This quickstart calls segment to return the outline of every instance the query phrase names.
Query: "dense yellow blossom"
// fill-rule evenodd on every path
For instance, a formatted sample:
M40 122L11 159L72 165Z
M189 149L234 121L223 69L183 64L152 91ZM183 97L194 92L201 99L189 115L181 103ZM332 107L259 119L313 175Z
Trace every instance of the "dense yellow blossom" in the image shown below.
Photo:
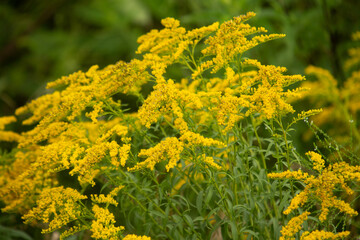
M335 233L323 231L316 230L311 232L306 231L302 234L300 239L303 240L330 240L343 239L349 235L351 233L348 231L342 232L335 234Z
M42 232L50 232L60 228L68 223L77 219L83 214L82 206L78 202L87 198L75 190L71 188L64 188L61 186L57 187L48 189L43 189L39 198L37 202L37 206L31 210L26 214L23 217L27 223L31 222L35 220L40 220L46 223L49 223L49 227Z
M250 103L242 98L234 96L231 95L226 93L226 94L220 97L220 99L213 99L212 103L215 105L211 110L216 113L216 118L219 125L225 126L224 130L223 131L225 132L232 129L232 128L238 120L240 120L244 117L244 113L241 112L241 109L245 107L250 107Z
M8 123L16 122L16 118L13 116L8 116L4 117L0 117L0 130L4 130L6 125L10 124Z
M98 115L103 112L102 105L103 107L103 102L100 102L96 104L93 107L93 111L89 112L91 113L86 113L86 116L91 118L92 121L96 123L97 123L98 119L96 119L100 116Z
M37 162L40 151L39 147L34 147L25 152L19 151L15 154L15 158L10 166L0 166L0 194L1 200L7 205L1 210L5 212L14 212L25 213L34 205L38 197L44 189L50 188L57 184L57 180L55 179L53 174L49 172L46 166L41 168L36 168L31 164Z
M53 82L48 84L47 88L54 88L62 86L66 86L66 88L60 92L58 91L39 97L23 107L17 109L16 114L19 115L28 112L32 113L31 117L23 121L24 124L30 124L41 121L35 129L42 126L43 127L50 123L61 120L65 118L70 121L81 115L88 107L94 106L93 101L98 101L95 105L94 111L87 113L89 117L96 121L97 114L101 111L101 102L105 99L111 105L118 105L110 99L111 96L117 93L130 93L138 94L141 85L147 81L147 77L146 66L139 60L135 59L129 63L119 62L114 65L110 65L100 71L97 66L93 66L85 73L80 71L70 75L67 77L63 77Z
M69 126L69 123L60 121L58 122L54 122L50 124L46 125L37 125L37 127L23 134L24 137L20 140L19 147L25 147L35 143L37 143L48 140L48 139L53 138L59 136L62 132L66 131Z
M334 194L335 187L339 186L345 190L347 194L351 194L354 192L347 186L347 182L354 180L360 181L360 166L351 166L344 162L332 164L325 168L324 165L324 161L319 154L312 152L308 152L307 155L309 155L313 162L313 169L317 171L318 175L309 175L300 170L293 172L288 170L282 173L269 173L267 177L274 178L291 178L300 180L306 184L306 186L304 190L292 199L289 207L284 212L284 214L288 214L297 208L300 207L310 200L313 199L321 204L321 212L319 216L319 221L326 221L330 208L334 208L351 216L355 216L358 214L349 204L342 200L337 199L337 198Z
M156 163L167 160L168 158L168 163L166 166L166 170L168 171L176 165L178 160L180 160L180 155L184 147L184 144L174 137L169 137L162 141L154 147L147 149L142 149L138 155L140 157L148 157L145 161L138 163L133 167L127 170L132 171L143 168L148 168L151 170L153 170Z
M176 128L181 131L185 131L188 130L188 125L184 119L184 115L183 108L195 109L199 109L203 106L198 96L188 91L184 90L178 90L176 86L172 80L168 80L167 82L163 81L159 81L155 87L154 85L154 90L146 100L142 106L139 110L139 116L140 122L148 128L150 128L151 124L156 122L161 116L165 116L171 114L173 115L175 119L174 123Z
M221 170L222 168L221 166L214 162L214 161L213 157L209 157L204 154L203 153L202 160L204 163L212 168L213 168L217 170Z
M263 42L282 37L286 36L282 34L259 35L248 39L247 36L257 33L266 32L266 29L262 28L251 27L250 25L245 23L248 19L255 16L256 13L250 12L245 15L233 18L233 20L227 21L220 25L219 29L216 32L215 36L211 36L204 42L209 46L202 50L202 54L206 56L215 56L212 60L212 65L214 66L212 72L216 72L220 69L229 64L229 62L233 61L236 56L254 47Z
M60 240L64 240L68 237L75 234L75 233L80 232L84 230L89 229L89 227L85 225L78 225L76 226L70 227L70 228L61 233L60 238Z
M96 239L117 240L119 237L120 232L125 228L121 226L116 228L115 224L115 219L114 214L110 213L108 209L102 208L95 204L92 209L92 212L93 210L95 216L95 220L92 221L91 228L92 235L90 236Z
M225 144L217 140L211 139L213 138L206 138L197 133L186 131L187 132L183 133L179 139L185 143L187 147L188 146L198 145L205 146L216 146L225 147Z
M280 240L293 240L297 239L293 236L298 232L299 232L302 227L303 222L307 219L310 214L310 212L305 212L300 215L296 217L293 217L287 224L287 225L282 228L281 231L282 237L281 235Z
M99 204L103 203L108 204L112 204L116 206L118 205L118 203L114 198L118 193L124 186L121 186L114 189L108 194L106 196L103 194L92 194L91 197L92 202Z
M21 136L18 134L14 132L10 131L0 131L0 141L13 142L18 142L20 140Z
M151 240L151 238L146 236L138 236L133 234L129 234L127 235L122 239L125 240Z
M313 169L319 172L320 174L322 170L325 166L325 162L322 158L320 154L310 151L305 154L308 155L311 159L313 163Z
M258 68L258 73L254 76L253 83L260 83L256 89L252 86L248 86L250 94L242 95L244 99L251 103L247 115L256 112L260 113L268 119L270 119L276 116L294 112L293 107L286 101L291 97L297 96L304 91L300 88L285 91L286 87L296 82L303 81L305 78L299 75L294 75L288 76L283 74L287 69L283 67L277 67L270 65L263 65L255 60L247 59L244 64Z

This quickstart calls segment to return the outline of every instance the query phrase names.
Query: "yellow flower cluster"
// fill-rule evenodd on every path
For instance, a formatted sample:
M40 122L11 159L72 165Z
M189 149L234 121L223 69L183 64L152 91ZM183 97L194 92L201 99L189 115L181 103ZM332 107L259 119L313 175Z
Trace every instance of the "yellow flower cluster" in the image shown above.
M299 75L286 76L281 74L287 70L283 67L277 67L270 65L263 65L255 60L246 60L244 63L248 65L257 67L258 69L257 75L252 80L253 84L247 87L250 94L243 96L250 104L250 108L246 115L256 112L263 114L268 119L274 118L276 116L294 112L294 110L290 104L286 102L287 99L298 96L303 90L301 87L294 90L290 90L284 91L284 88L296 82L303 81L305 78ZM256 89L251 86L257 83L260 83Z
M214 162L214 161L213 157L209 157L204 154L203 153L202 160L203 162L209 166L217 170L221 170L222 168L221 166Z
M115 240L119 239L119 236L120 232L125 228L122 226L118 227L114 227L115 221L114 215L104 208L102 208L95 204L92 209L92 212L93 210L95 216L95 220L92 221L91 228L92 233L91 237L95 239L100 239Z
M2 141L13 142L13 141L17 142L20 140L21 136L18 134L14 132L10 131L4 131L5 127L5 125L7 125L13 122L16 122L16 118L13 116L9 116L5 117L0 117L0 141Z
M181 131L185 131L188 130L188 125L184 119L184 113L182 109L185 108L192 110L200 109L203 106L198 96L188 91L184 90L180 90L176 88L176 86L172 80L168 80L167 82L163 81L158 81L158 84L154 87L154 91L147 98L142 106L139 110L138 118L140 118L140 122L148 128L150 128L151 124L157 122L160 116L165 116L171 113L175 118L174 125L175 123L175 128Z
M252 27L244 22L256 15L251 12L245 15L237 17L220 25L217 23L197 30L187 31L181 27L179 21L169 18L161 23L166 27L160 31L154 30L139 38L139 44L138 53L148 52L144 55L144 64L149 66L156 81L154 89L145 101L139 111L140 122L148 128L162 116L172 116L174 121L174 127L181 132L189 131L189 124L184 116L195 115L194 110L203 119L211 114L216 117L219 124L225 126L224 132L230 130L239 120L256 112L268 119L294 111L291 105L286 102L290 97L298 96L304 89L300 88L293 90L285 90L283 89L296 82L304 80L300 75L289 76L283 75L285 68L263 65L255 60L240 61L241 68L246 70L236 73L230 63L235 61L237 56L261 43L285 36L281 34L260 35L251 37L250 36L267 30L263 28ZM183 81L189 83L188 86L175 84L173 80L165 80L164 76L167 66L177 62L184 64L193 71L191 78ZM212 33L215 35L209 37L204 41L205 46L202 50L203 57L207 59L214 56L211 60L206 60L202 62L192 62L193 68L185 61L200 39ZM225 78L206 78L202 75L212 67L212 75L221 69L225 69Z
M122 239L125 240L151 240L151 238L146 236L138 236L133 234L129 234L127 235Z
M80 232L88 229L89 227L85 225L78 225L76 226L70 227L70 228L66 230L62 233L61 232L60 239L60 240L64 240L68 237L78 232Z
M305 154L308 155L313 162L313 169L320 173L321 173L322 170L325 166L325 162L322 158L320 154L310 151Z
M306 231L302 234L300 240L325 240L329 239L334 240L339 239L343 239L350 235L350 232L348 231L341 232L336 234L335 233L323 231L316 230L311 232Z
M210 147L211 146L216 146L225 147L227 146L223 143L217 140L215 140L211 138L206 138L197 133L186 131L185 133L181 135L180 140L185 143L185 146L198 146L198 145Z
M47 170L46 166L40 169L33 166L33 164L37 162L40 154L40 149L35 147L27 152L22 152L20 151L15 154L12 164L9 166L0 166L0 195L1 199L6 205L1 211L9 211L18 212L22 214L26 213L33 206L37 199L44 189L50 188L57 184L57 182L53 175Z
M299 232L302 227L303 222L307 219L310 214L310 212L305 212L300 215L296 217L293 217L287 224L287 225L282 228L281 232L282 236L281 235L280 240L293 240L297 239L293 236L298 232Z
M180 160L180 155L184 147L184 144L174 137L169 137L164 140L158 144L154 147L147 149L142 149L138 156L141 157L148 157L145 161L138 163L133 167L128 169L128 171L132 171L137 170L143 168L148 168L151 170L153 170L156 163L169 159L168 163L166 166L166 170L168 171L175 166L178 160Z
M93 203L100 204L104 203L105 204L112 204L116 206L118 205L118 203L114 198L118 193L124 186L119 186L121 187L117 187L111 191L108 195L105 196L104 194L92 194L91 196L91 200Z
M205 146L203 147L218 146L225 147L224 143L218 141L211 138L206 138L194 132L186 131L178 138L174 137L170 137L165 139L155 146L151 148L147 149L142 149L138 155L140 157L148 157L145 161L138 163L133 167L128 169L128 171L133 171L144 168L154 169L155 164L168 159L168 163L166 166L166 170L168 171L176 166L181 154L186 147L197 146ZM217 169L221 167L214 163L212 157L203 157L204 161L211 166Z
M304 173L300 170L296 171L292 171L288 170L281 173L269 173L268 178L283 178L300 180L306 185L304 190L293 198L288 208L284 212L284 214L289 214L294 210L313 200L321 205L321 212L318 219L322 222L326 220L329 212L331 208L337 209L341 212L348 214L350 216L355 216L359 213L353 209L350 205L344 201L337 198L334 194L335 188L339 186L348 194L353 194L353 190L346 183L353 180L360 181L360 166L351 166L344 162L331 164L325 168L325 162L320 155L314 152L308 152L307 154L313 162L313 168L318 174L317 176ZM317 236L314 232L314 235L308 235L311 236Z
M212 72L214 73L225 66L227 66L230 62L234 62L234 58L239 55L263 42L278 38L284 37L284 34L279 34L261 35L253 37L250 39L247 38L248 36L256 33L267 32L263 27L257 28L245 23L248 19L255 16L256 13L250 12L245 15L232 18L234 19L229 21L222 23L214 36L211 36L204 42L209 46L202 50L202 54L206 56L215 56L211 62L205 62L206 68L213 66ZM200 69L206 69L202 66L199 66Z
M43 189L39 198L37 202L37 206L31 210L26 214L23 217L26 223L30 223L36 220L40 220L46 223L49 223L49 227L45 230L43 230L43 233L50 232L60 228L82 216L83 212L82 207L79 202L87 197L82 195L74 189L70 188L64 188L62 186L48 189Z
M335 208L342 212L349 214L350 216L354 216L358 214L355 210L351 208L349 204L341 200L337 199L333 192L337 186L341 186L348 194L353 194L352 190L347 186L346 182L353 180L360 181L360 166L351 166L344 162L331 164L326 168L324 168L324 161L319 154L312 152L307 153L311 158L313 162L313 169L317 171L320 174L318 176L310 175L299 170L295 172L288 170L282 173L272 173L268 174L268 177L273 178L291 178L299 180L305 183L306 187L303 191L293 198L288 209L284 211L284 214L288 214L311 199L321 202L321 212L319 219L322 221L326 220L330 208Z

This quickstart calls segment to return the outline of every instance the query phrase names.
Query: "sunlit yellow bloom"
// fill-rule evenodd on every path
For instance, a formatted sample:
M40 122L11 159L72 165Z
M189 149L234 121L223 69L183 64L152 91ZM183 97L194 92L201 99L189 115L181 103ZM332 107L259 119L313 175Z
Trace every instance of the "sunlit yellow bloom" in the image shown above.
M298 232L299 232L302 227L303 222L307 219L310 214L310 212L305 212L300 215L292 218L287 224L286 226L282 227L281 231L282 237L281 235L280 240L295 240L295 239L294 235Z
M39 220L49 224L49 227L42 232L51 232L62 227L71 222L79 218L83 213L82 207L78 202L87 198L75 190L71 188L65 188L61 187L55 187L57 188L44 189L41 193L40 197L36 204L38 205L23 216L23 217L27 223Z
M115 219L114 214L110 213L108 209L102 208L95 204L94 206L93 204L92 212L93 210L95 216L95 220L92 221L91 228L92 235L90 236L96 239L100 239L117 240L119 237L120 232L125 228L121 226L119 227L115 227Z
M214 162L214 161L213 157L209 157L204 154L202 156L202 161L203 159L204 163L213 168L217 170L221 170L222 168L221 166Z
M198 145L207 146L218 146L225 147L225 144L217 140L215 140L211 138L206 138L202 136L199 134L192 132L188 131L184 133L183 133L179 139L184 142L185 142L186 146Z
M79 226L75 226L71 227L63 232L62 232L60 236L60 240L63 240L70 236L75 234L75 233L83 231L87 229L89 229L89 227L85 225L77 225Z
M93 107L93 111L90 111L92 112L86 114L87 117L90 117L93 122L97 123L98 120L96 119L100 116L98 115L103 112L102 106L103 104L103 102L100 102L96 104Z
M117 206L118 204L118 203L114 198L117 194L124 186L121 186L114 189L108 194L106 196L103 194L91 194L91 200L93 203L100 204L104 203L107 204L111 204Z
M151 240L151 238L146 236L138 236L133 234L129 234L127 235L122 239L125 240Z
M322 159L320 154L310 151L305 154L308 155L310 157L313 162L313 169L319 172L320 174L322 170L325 166L325 161Z
M138 155L140 157L148 157L145 161L138 163L133 167L128 169L128 171L132 171L144 168L148 168L151 170L153 170L156 163L163 161L168 160L168 164L166 166L166 170L168 171L175 166L178 160L180 160L180 155L183 149L184 144L174 137L169 137L162 141L154 147L147 149L142 149Z
M280 178L297 179L307 184L304 190L292 199L289 207L284 212L284 214L288 214L308 201L313 199L321 204L321 212L318 219L322 222L326 220L330 208L335 208L342 212L354 217L358 214L349 204L342 200L339 200L334 194L335 187L340 186L345 190L347 194L351 194L354 192L348 187L347 182L355 180L356 181L360 181L360 166L351 166L344 162L332 164L325 168L324 167L324 161L319 154L312 152L308 152L307 155L309 155L314 163L312 168L318 172L317 176L305 174L301 170L295 171L287 171L280 173L269 173L267 177L274 178Z
M325 240L332 239L330 240L343 239L351 234L350 233L349 231L346 231L338 233L327 232L322 230L321 231L317 230L310 232L306 231L302 234L300 239L303 240Z
M15 122L17 121L15 117L13 116L8 116L4 117L0 117L0 141L4 141L11 142L16 141L16 142L20 140L21 136L17 133L10 131L4 131L5 127L5 125L7 125L13 122Z

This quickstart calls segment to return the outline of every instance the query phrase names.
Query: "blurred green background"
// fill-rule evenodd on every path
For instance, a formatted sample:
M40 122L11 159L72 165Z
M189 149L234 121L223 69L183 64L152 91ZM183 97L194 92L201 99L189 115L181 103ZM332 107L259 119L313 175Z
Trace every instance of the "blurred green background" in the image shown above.
M341 68L347 56L347 51L351 45L351 34L360 28L360 0L354 0L196 0L56 0L48 1L40 0L1 0L0 8L0 116L13 114L16 108L45 93L45 83L78 70L86 70L91 66L97 64L102 67L120 60L128 61L136 56L137 38L153 28L161 28L160 20L166 17L178 18L187 29L210 24L216 21L222 22L250 11L256 12L258 16L249 21L251 25L265 27L271 33L285 33L288 37L263 44L250 51L248 56L258 59L263 63L286 66L289 74L304 74L305 67L311 64L330 70L340 82L347 78ZM39 231L23 225L18 216L12 216L1 213L0 220L0 236L4 239L42 239Z

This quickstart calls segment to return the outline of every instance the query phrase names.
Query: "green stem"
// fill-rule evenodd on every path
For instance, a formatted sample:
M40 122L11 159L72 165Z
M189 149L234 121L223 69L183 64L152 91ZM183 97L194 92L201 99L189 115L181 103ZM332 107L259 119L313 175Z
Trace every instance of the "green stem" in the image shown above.
M166 193L162 195L164 195L165 196L171 207L179 216L181 216L185 223L190 227L191 231L197 235L198 239L201 239L201 235L195 230L193 225L187 221L187 220L184 216L174 205L171 200ZM152 179L156 184L158 188L158 189L162 190L162 189L154 175L151 175Z
M163 227L163 226L160 225L153 217L149 212L147 208L140 202L132 195L130 193L126 192L127 195L132 199L142 208L144 212L146 212L152 221L162 232L166 234L169 239L173 239Z
M253 127L256 138L259 146L261 159L262 159L262 163L266 173L267 173L267 167L266 163L265 158L262 151L262 146L261 141L257 132L255 121L254 117L252 116L251 115L251 120Z
M287 166L289 170L291 166L290 165L290 151L287 138L287 133L283 126L282 121L280 116L277 120L278 123L282 131L285 143L286 149L286 156ZM291 191L292 195L294 195L294 190L293 181L290 181Z

